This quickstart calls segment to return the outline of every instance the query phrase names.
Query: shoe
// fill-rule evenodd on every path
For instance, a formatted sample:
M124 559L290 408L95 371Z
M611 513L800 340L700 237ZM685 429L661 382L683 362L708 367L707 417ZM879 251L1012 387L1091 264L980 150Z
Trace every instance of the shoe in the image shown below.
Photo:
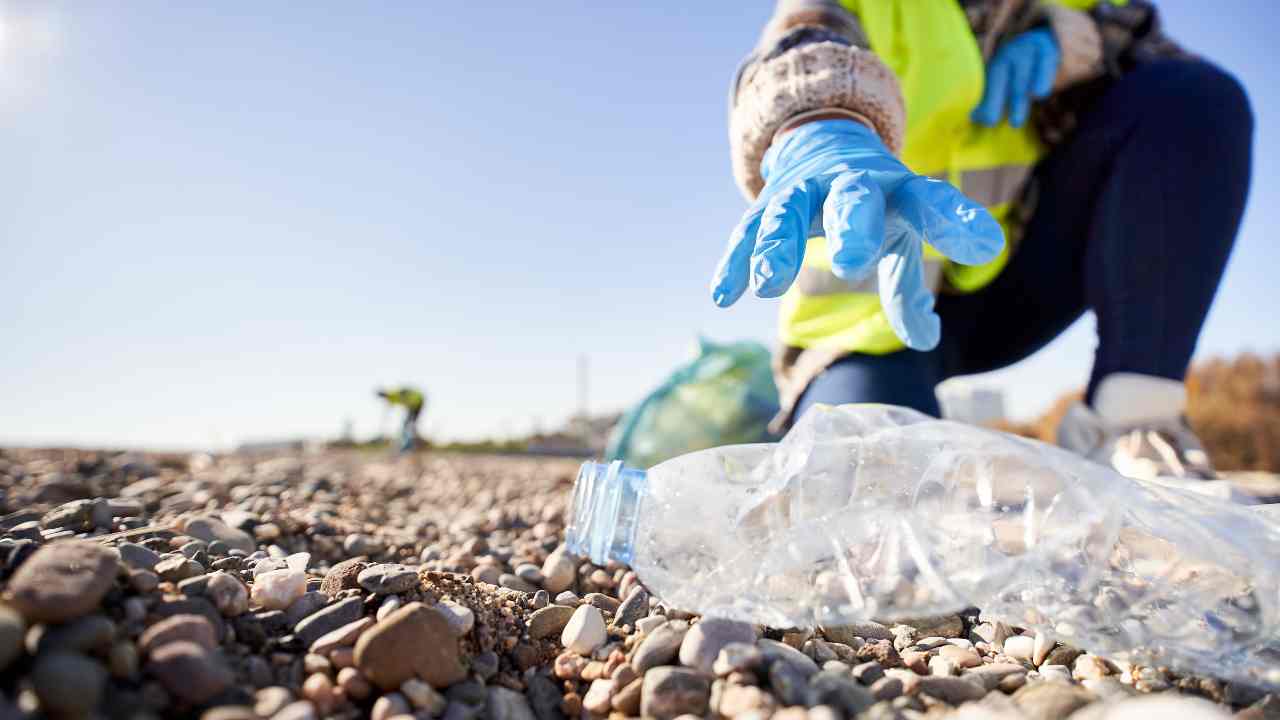
M1110 466L1123 475L1140 479L1163 477L1209 480L1217 477L1200 442L1185 420L1185 387L1177 381L1132 373L1115 373L1104 378L1098 387L1091 407L1082 402L1072 405L1060 423L1057 434L1058 445L1097 462Z

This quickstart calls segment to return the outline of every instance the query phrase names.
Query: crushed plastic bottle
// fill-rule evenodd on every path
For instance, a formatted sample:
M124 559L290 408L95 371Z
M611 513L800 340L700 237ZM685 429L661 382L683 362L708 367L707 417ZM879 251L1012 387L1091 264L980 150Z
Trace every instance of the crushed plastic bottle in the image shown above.
M615 560L629 564L648 588L672 606L781 628L841 625L863 620L918 617L974 607L1012 624L1048 631L1064 642L1110 657L1198 672L1280 689L1280 527L1274 515L1174 487L1137 482L1049 445L886 405L816 406L780 443L719 447L679 457L645 471L585 463L573 490L569 550L599 563Z

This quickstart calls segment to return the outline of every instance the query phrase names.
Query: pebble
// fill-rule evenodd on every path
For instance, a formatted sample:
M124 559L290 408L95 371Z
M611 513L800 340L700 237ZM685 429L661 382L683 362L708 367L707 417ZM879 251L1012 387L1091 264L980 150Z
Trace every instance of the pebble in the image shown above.
M532 613L527 622L527 627L530 637L536 640L555 636L562 632L574 613L574 608L559 605L549 605Z
M938 649L938 656L949 661L958 667L963 668L970 668L980 666L982 661L978 653L972 650L950 645L946 645Z
M153 570L160 559L160 555L154 551L142 545L129 542L123 542L116 546L122 561L132 569Z
M1044 631L1038 631L1034 637L1033 652L1031 659L1034 665L1039 666L1043 664L1052 650L1056 646L1056 641L1052 635Z
M318 639L328 633L354 622L360 618L364 610L363 598L354 597L342 600L315 612L298 623L294 627L294 634L304 646L309 648Z
M26 623L22 616L13 609L6 605L0 604L0 671L4 670L23 653L23 638L26 631Z
M423 711L433 716L437 716L443 713L448 703L447 699L429 684L416 678L411 678L400 685L400 692L415 709Z
M28 652L33 655L54 651L88 653L100 653L108 649L116 635L116 624L104 615L95 613L77 619L65 624L48 626L42 625L32 628L27 637Z
M607 632L600 610L593 605L585 604L579 606L573 613L561 634L561 643L568 650L583 656L588 656L597 648L603 645L607 639Z
M333 565L326 573L321 584L320 591L332 597L336 597L342 591L361 587L358 580L361 572L369 566L368 562L360 558L351 558Z
M1004 653L1010 657L1030 662L1034 655L1034 638L1026 636L1020 635L1007 638L1004 642Z
M399 716L410 716L412 708L406 698L397 692L392 692L383 695L376 700L370 712L370 720L390 720Z
M242 530L230 526L216 518L208 516L196 516L187 522L184 531L188 536L210 543L218 540L233 549L242 551L247 554L254 552L256 544L253 537Z
M260 688L254 695L254 712L261 717L269 717L273 716L295 699L288 688L277 686Z
M904 691L904 686L901 679L894 677L882 677L871 684L869 690L871 694L876 701L890 701L902 695Z
M706 618L693 625L684 638L679 653L680 662L685 666L692 667L704 673L711 673L714 664L722 648L731 643L754 643L756 639L755 630L750 624L722 618Z
M650 595L644 588L637 586L630 591L615 613L612 623L617 626L635 626L637 622L648 615L650 607Z
M380 621L384 619L393 612L402 606L405 602L398 596L392 595L384 597L375 615L376 619Z
M499 573L498 584L502 587L526 593L535 593L539 588L535 585L516 575L511 573Z
M935 636L945 638L956 638L963 637L964 621L959 615L948 614L907 620L903 620L901 624L915 628L918 637L928 637Z
M357 701L363 700L371 694L372 688L366 679L360 674L359 670L353 667L345 667L338 671L337 682L348 698Z
M820 670L812 659L787 644L767 639L758 640L757 646L765 657L766 661L770 663L784 662L793 669L802 677L807 678Z
M564 605L575 609L581 602L581 598L579 598L577 594L569 590L566 590L556 595L555 600L556 604Z
M461 661L458 645L447 619L437 610L416 601L404 606L361 635L355 647L355 663L365 677L384 690L395 690L406 680L416 675L436 688L444 688L464 678L466 673Z
M764 666L764 654L755 646L754 642L731 642L722 647L712 666L712 671L718 676L722 677L737 672L753 672Z
M42 546L22 564L9 580L7 592L7 602L30 622L62 623L84 615L96 608L113 584L119 563L118 554L96 543L77 541L65 541Z
M1083 688L1069 684L1054 682L1042 682L1027 685L1015 692L1012 696L1013 701L1027 716L1037 718L1064 718L1096 699L1095 695Z
M1083 654L1077 657L1073 665L1072 676L1078 680L1094 680L1103 678L1111 673L1110 667L1105 660L1097 656L1088 654Z
M538 720L524 694L515 691L504 687L492 686L487 689L485 697L484 712L486 720Z
M315 673L308 676L301 689L302 695L314 705L318 713L323 716L328 715L332 710L339 698L335 696L333 683L327 675L320 673Z
M205 702L228 688L234 680L234 676L218 654L210 652L195 642L181 640L164 644L153 651L146 667L148 673L157 678L168 692L186 702L196 704Z
M980 699L986 694L987 690L981 683L963 677L941 676L924 676L918 679L919 692L925 693L952 705Z
M826 705L838 709L841 717L854 717L868 709L874 704L875 700L871 693L850 676L846 674L827 671L822 671L810 678L807 705Z
M388 595L406 592L415 588L418 583L418 570L402 564L376 564L362 570L357 577L357 581L362 588L377 595Z
M285 623L292 628L328 603L329 598L326 594L316 591L305 592L286 608L284 610Z
M301 700L289 703L270 716L271 720L317 720L319 715L313 703L307 700Z
M268 571L255 576L251 592L251 600L260 607L267 610L285 610L306 592L307 578L305 571L286 568Z
M643 674L651 668L666 665L675 659L680 649L685 635L689 629L688 624L682 621L669 621L661 625L644 637L631 658L631 665L639 673Z
M475 614L470 608L449 600L445 600L438 603L435 607L449 623L455 637L463 637L471 631L475 623Z
M1072 682L1071 669L1064 665L1053 665L1045 664L1040 666L1038 670L1042 678L1046 680Z
M214 605L223 616L230 617L236 617L248 611L249 603L249 592L244 583L230 573L219 571L209 575L208 583L205 588L205 595Z
M310 652L326 656L334 650L340 647L354 645L360 635L374 625L375 621L373 618L365 617L338 628L316 639L309 647Z
M645 672L641 695L641 713L642 717L668 720L686 714L701 716L706 712L710 693L710 678L694 669L668 666L652 668Z
M217 629L203 616L191 614L178 614L160 621L147 628L138 640L139 649L145 654L151 654L159 648L170 643L182 641L196 644L205 650L213 650L218 646Z
M894 636L888 627L877 622L867 621L847 625L823 627L819 630L827 640L853 646L858 646L869 640L893 640Z
M541 571L543 578L542 586L550 593L554 594L569 590L573 585L576 578L577 564L562 545L547 556L542 566Z
M83 717L98 705L107 681L107 673L102 665L78 653L64 652L48 652L38 658L31 672L31 681L42 710L50 716Z

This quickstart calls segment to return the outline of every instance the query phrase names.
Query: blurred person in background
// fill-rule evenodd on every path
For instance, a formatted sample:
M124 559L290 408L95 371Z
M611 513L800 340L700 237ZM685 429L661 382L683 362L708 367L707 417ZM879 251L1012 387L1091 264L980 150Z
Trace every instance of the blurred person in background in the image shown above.
M401 429L399 448L400 453L407 453L414 449L417 438L417 422L425 405L425 396L423 392L411 386L404 386L392 389L382 388L377 389L377 395L384 400L391 406L402 406L405 412Z
M782 297L775 374L783 406L774 428L782 430L814 403L882 402L940 415L934 387L946 378L1004 368L1038 351L1089 309L1097 315L1098 345L1084 400L1070 409L1059 431L1059 444L1134 476L1213 477L1206 454L1185 421L1184 376L1235 238L1249 185L1253 120L1245 91L1231 75L1181 49L1162 34L1156 9L1144 0L781 0L735 79L731 93L730 136L735 180L752 204L733 232L710 285L714 303L727 308L749 289L760 298Z

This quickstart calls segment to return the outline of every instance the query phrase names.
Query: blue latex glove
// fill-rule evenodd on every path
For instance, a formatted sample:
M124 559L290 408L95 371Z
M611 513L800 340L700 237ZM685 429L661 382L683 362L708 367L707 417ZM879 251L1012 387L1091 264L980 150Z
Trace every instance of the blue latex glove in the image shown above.
M1051 30L1042 28L1026 32L1005 43L995 54L988 66L983 98L970 115L973 122L992 127L999 123L1007 108L1009 124L1014 127L1022 127L1028 119L1032 99L1042 99L1050 94L1059 65L1061 56L1058 44Z
M798 275L808 238L812 227L820 222L831 257L833 273L855 283L877 270L881 303L891 327L909 348L929 350L938 344L941 323L933 311L934 299L923 278L923 244L925 240L949 259L969 265L986 263L997 256L1004 244L1003 231L988 211L947 183L914 174L888 151L874 131L854 120L822 120L806 123L776 141L766 154L761 167L766 186L734 230L710 286L714 302L722 308L734 304L750 284L758 297L777 297L784 293Z

